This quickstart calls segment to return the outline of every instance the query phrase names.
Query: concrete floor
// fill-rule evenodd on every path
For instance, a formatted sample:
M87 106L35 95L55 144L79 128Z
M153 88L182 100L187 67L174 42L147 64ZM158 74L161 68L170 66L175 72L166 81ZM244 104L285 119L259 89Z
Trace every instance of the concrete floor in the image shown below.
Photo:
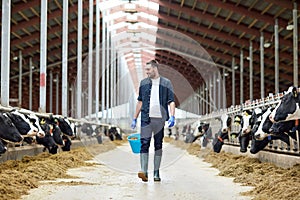
M129 144L124 144L111 151L97 155L93 161L102 164L91 167L83 167L69 170L69 174L80 177L76 179L60 179L53 182L46 182L38 188L31 190L29 195L23 197L22 200L54 200L58 199L69 200L81 200L86 199L90 200L109 199L120 199L124 200L131 199L155 199L171 200L182 199L187 200L191 199L196 200L235 200L247 200L252 198L250 197L242 196L238 193L252 189L250 187L240 186L239 184L233 183L232 179L218 176L218 170L210 167L210 164L206 163L200 158L187 154L186 151L166 143L163 150L164 154L161 169L161 182L154 182L152 177L153 161L153 154L150 155L149 172L149 182L143 182L136 176L139 169L139 154L132 154Z

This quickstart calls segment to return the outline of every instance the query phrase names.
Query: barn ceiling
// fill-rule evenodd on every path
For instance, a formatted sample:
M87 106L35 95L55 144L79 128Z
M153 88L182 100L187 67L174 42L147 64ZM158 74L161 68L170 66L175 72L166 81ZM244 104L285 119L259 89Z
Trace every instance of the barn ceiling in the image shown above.
M274 54L274 31L275 19L278 19L279 33L279 83L280 91L286 90L293 82L293 32L285 27L292 22L292 13L294 6L294 0L251 0L247 1L239 0L148 0L159 4L158 12L143 6L137 6L137 12L142 12L157 16L158 22L154 22L142 17L137 18L138 22L148 23L161 29L173 30L198 42L207 52L222 74L224 70L230 72L233 58L235 58L235 63L239 65L240 53L243 49L244 59L244 100L249 99L249 63L247 59L251 40L253 47L254 99L260 98L260 37L262 31L266 42L270 40L271 46L264 49L264 64L265 94L274 93L275 89ZM19 69L18 62L15 58L22 50L23 60L23 73L28 74L29 68L29 58L32 58L34 69L33 83L35 88L39 88L39 78L40 42L40 0L12 0L11 19L11 94L11 98L18 98L17 86ZM62 0L48 1L48 46L47 56L48 72L52 71L53 75L61 75L62 45ZM196 90L202 84L204 79L198 71L194 63L173 52L161 49L155 49L154 56L160 63L172 67L190 82L192 88ZM77 0L69 0L69 23L68 46L69 60L68 64L69 82L74 83L77 71L77 8ZM82 51L84 55L88 52L88 34L89 0L83 0L83 22ZM23 77L23 107L27 108L29 91L28 82L28 75ZM232 104L231 92L232 84L231 71L226 78L227 107ZM236 70L236 102L239 102L240 91L239 70ZM165 45L167 39L162 39L163 35L158 35L155 42L156 45ZM39 95L35 95L33 99L33 109L38 110ZM124 6L117 6L112 12L122 10ZM115 23L121 23L125 18L115 19ZM145 52L144 58L151 57ZM129 42L125 38L124 43ZM140 42L147 43L141 39ZM96 15L94 10L94 20ZM94 31L96 26L94 21Z

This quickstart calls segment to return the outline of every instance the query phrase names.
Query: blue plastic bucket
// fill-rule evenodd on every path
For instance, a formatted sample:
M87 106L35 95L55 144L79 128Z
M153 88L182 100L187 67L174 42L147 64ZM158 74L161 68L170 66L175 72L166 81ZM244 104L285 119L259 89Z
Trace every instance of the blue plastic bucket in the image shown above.
M132 152L137 154L140 153L141 146L140 133L136 133L134 134L130 134L127 138L128 142L129 141L132 151Z

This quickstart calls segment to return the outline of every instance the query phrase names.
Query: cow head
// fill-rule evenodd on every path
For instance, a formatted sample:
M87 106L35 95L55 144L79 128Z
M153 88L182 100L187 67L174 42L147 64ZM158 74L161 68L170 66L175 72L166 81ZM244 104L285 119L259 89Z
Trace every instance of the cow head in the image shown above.
M71 124L69 120L65 117L64 118L60 116L52 116L51 114L50 119L53 120L54 120L61 130L63 134L65 134L69 136L74 136L74 133L71 127Z
M43 137L38 137L36 138L37 142L37 143L43 145L47 150L48 148L48 152L52 154L56 154L57 152L58 147L55 142L53 138L50 134L47 134Z
M239 136L240 149L241 150L239 151L243 153L247 151L247 148L249 144L250 138L249 134L251 130L252 126L252 124L251 124L253 120L251 120L255 114L254 110L253 112L249 110L245 110L242 115L243 122L241 128L241 130Z
M92 136L93 132L93 130L92 125L88 123L84 123L81 127L81 132L86 134L88 136Z
M252 125L250 122L251 119L253 115L252 116L252 111L248 110L245 110L242 115L243 122L241 126L241 133L240 135L242 136L250 133L251 129L251 125Z
M53 138L55 143L58 145L64 146L64 142L62 138L62 133L59 127L55 123L51 123L51 121L47 118L41 117L40 120L40 124L41 128L46 132L44 133L51 135Z
M221 130L223 133L227 133L230 128L231 128L231 124L232 120L230 116L227 114L222 114L221 117Z
M259 152L261 150L265 148L271 139L271 136L266 137L261 140L257 140L254 135L254 133L252 133L252 140L251 144L250 151L251 154L255 154Z
M224 143L224 140L227 139L228 139L228 132L223 132L222 128L218 133L217 136L217 140L213 147L214 151L214 152L219 153L221 150Z
M245 110L242 114L242 118L241 129L239 135L240 151L240 152L244 153L248 151L247 150L251 137L251 134L250 134L253 130L257 128L260 121L260 117L262 113L262 110L259 108L257 108L252 111L253 110Z
M297 88L295 87L290 87L287 92L282 98L278 105L275 108L270 116L270 119L272 122L285 121L291 120L298 119L300 118L300 111L299 106L300 100L300 96L297 91Z
M294 127L295 126L295 122L294 120L278 122L277 123L273 123L270 119L269 115L270 115L273 109L274 108L268 108L268 109L263 115L261 124L258 128L258 129L255 133L254 138L255 136L256 140L262 140L270 135L280 136L279 137L279 139L281 139L280 135L285 133L289 133Z
M288 134L283 133L279 133L281 134L275 135L268 134L267 137L266 137L261 140L257 140L254 135L253 133L253 135L251 144L250 153L255 154L262 150L267 146L270 141L275 140L280 140L284 142L289 146L290 144L290 142Z
M64 146L65 144L65 143L62 137L63 135L60 129L57 125L53 125L52 128L52 132L55 143L59 145Z
M38 130L37 137L44 137L46 135L44 131L40 125L40 121L39 119L35 114L31 113L32 114L28 115L28 117L33 126L37 128Z
M269 133L269 129L270 129L273 123L270 121L269 116L271 113L273 109L273 108L270 107L263 113L261 118L261 122L256 131L253 131L255 139L258 140L262 140L266 137L267 137Z
M22 141L23 139L23 138L18 130L12 121L7 115L6 113L0 113L0 138L11 142L18 143Z
M32 124L29 119L25 114L21 113L16 110L13 110L7 113L7 114L13 122L18 130L19 130L20 134L30 136L36 136L37 132L38 134L38 129L34 126Z
M290 132L293 128L295 125L295 121L293 120L288 121L279 122L272 124L272 125L269 129L270 134L274 134L277 135Z

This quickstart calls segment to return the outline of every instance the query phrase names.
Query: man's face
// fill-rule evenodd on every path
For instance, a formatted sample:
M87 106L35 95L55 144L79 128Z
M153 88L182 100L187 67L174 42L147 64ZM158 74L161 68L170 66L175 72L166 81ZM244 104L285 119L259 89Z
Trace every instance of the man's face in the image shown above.
M151 64L147 64L145 68L145 71L148 77L150 78L154 78L156 74L155 71L155 67L152 67Z

